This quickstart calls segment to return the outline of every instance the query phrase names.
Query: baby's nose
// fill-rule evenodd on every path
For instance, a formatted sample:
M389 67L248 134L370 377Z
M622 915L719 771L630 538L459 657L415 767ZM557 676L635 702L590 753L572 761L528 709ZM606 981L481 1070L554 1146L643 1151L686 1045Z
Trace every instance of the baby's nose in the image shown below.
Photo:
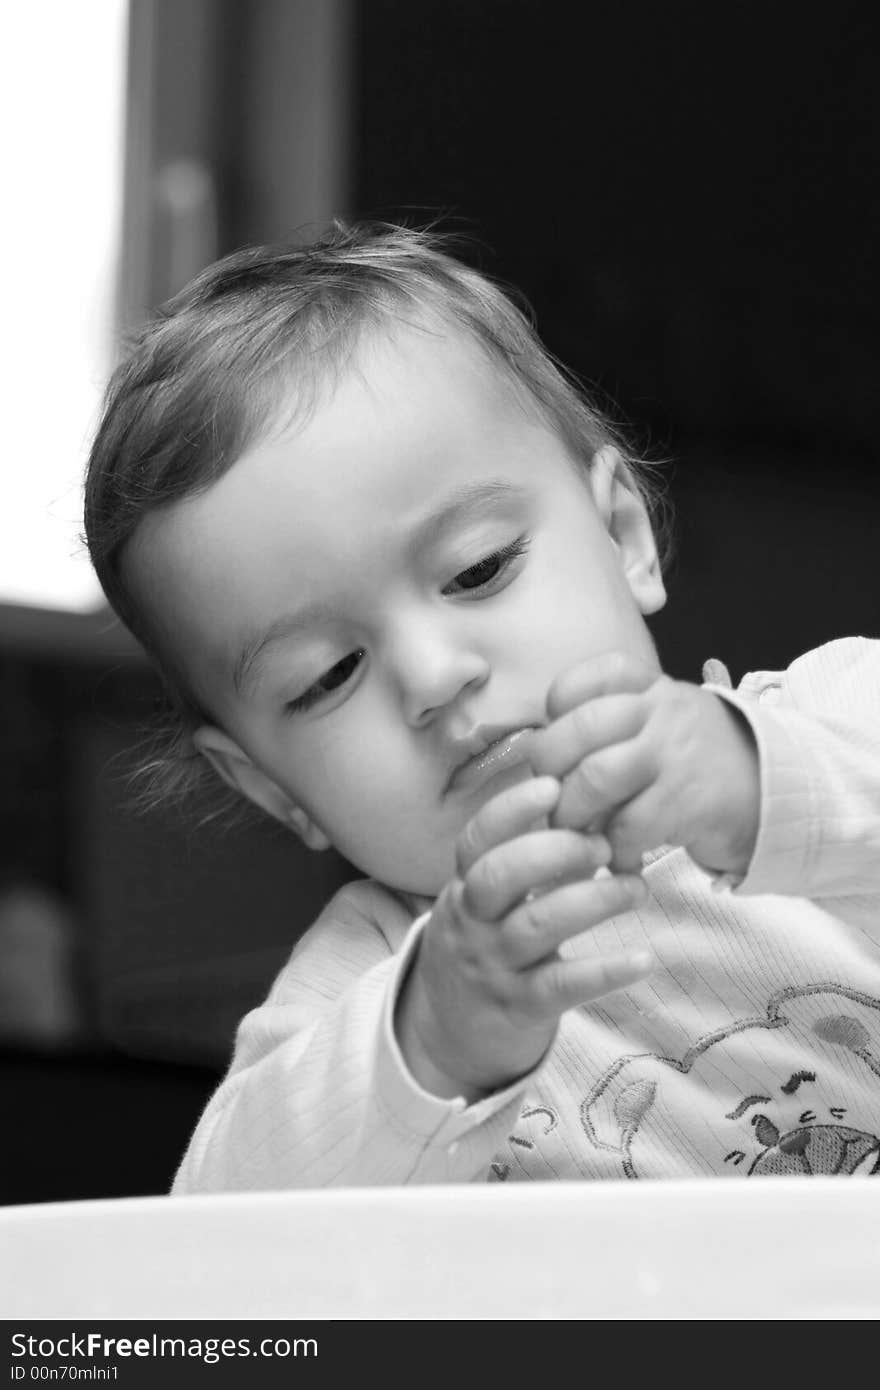
M478 689L489 677L489 663L474 645L460 642L441 632L433 634L423 630L418 638L398 648L393 660L407 722L416 727L427 724L441 711L454 703L464 691Z

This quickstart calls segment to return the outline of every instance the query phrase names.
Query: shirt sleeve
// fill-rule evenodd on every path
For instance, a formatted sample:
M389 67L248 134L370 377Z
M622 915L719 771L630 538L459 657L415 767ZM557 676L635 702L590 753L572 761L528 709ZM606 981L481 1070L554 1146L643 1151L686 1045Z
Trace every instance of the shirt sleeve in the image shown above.
M745 677L736 691L710 684L708 688L737 707L751 726L758 747L761 779L761 815L756 846L746 875L734 885L738 894L774 893L821 899L880 894L880 642L861 638L834 641L798 659L784 672L756 672Z
M245 1017L239 1029L231 1068L204 1112L177 1173L172 1193L481 1180L515 1121L526 1079L469 1106L464 1098L442 1099L423 1090L407 1070L392 1027L396 999L417 945L426 916L414 922L395 951L381 918L399 918L401 905L375 883L349 884L335 898L295 949L264 1004Z

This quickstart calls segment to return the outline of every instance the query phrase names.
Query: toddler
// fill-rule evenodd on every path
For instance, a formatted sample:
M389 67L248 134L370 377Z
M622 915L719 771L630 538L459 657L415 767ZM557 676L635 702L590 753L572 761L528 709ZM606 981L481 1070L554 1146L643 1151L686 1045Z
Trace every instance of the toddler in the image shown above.
M229 1071L202 1117L175 1179L176 1193L321 1185L880 1172L880 643L857 637L830 643L780 672L749 674L734 692L720 662L708 662L701 687L665 677L645 620L665 603L649 480L607 423L555 365L512 299L426 234L390 226L338 226L311 247L246 249L205 271L145 329L113 379L87 473L85 532L107 598L162 667L179 716L179 738L168 754L178 782L203 768L318 850L334 845L364 876L341 890L294 948L266 1001L242 1022Z

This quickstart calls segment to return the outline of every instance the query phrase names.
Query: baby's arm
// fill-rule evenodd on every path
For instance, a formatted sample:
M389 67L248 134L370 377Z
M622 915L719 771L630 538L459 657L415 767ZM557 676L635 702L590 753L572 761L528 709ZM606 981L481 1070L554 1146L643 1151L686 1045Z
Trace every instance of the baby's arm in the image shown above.
M554 722L534 740L531 752L534 768L563 777L563 791L555 816L558 824L602 826L620 866L634 868L642 852L663 843L683 844L703 868L733 873L744 892L775 892L815 898L880 893L880 643L848 638L808 653L783 672L747 677L736 692L671 681L616 653L573 669L558 680L549 699Z
M471 1111L463 1118L459 1107L423 1093L406 1074L393 1034L391 1008L418 934L412 931L412 917L401 901L373 881L357 881L341 889L299 943L264 1003L242 1020L229 1072L207 1106L192 1137L174 1183L174 1193L385 1184L470 1179L486 1169L516 1117L517 1098L485 1115Z
M873 935L880 935L880 918L855 900L880 894L880 642L859 638L835 640L799 658L786 671L758 673L745 677L737 691L719 692L731 704L736 704L753 729L761 763L761 822L755 850L740 890L745 893L774 893L795 895L825 902L837 898L833 911L845 917L856 911L860 922L871 921Z
M535 1066L550 1046L561 1011L646 975L652 963L641 957L605 961L601 966L558 960L555 946L587 926L633 905L644 893L640 879L584 881L608 855L607 846L566 831L526 831L552 807L560 789L552 779L525 782L486 805L470 824L458 847L461 874L441 896L427 921L412 926L399 951L395 948L409 926L401 901L377 884L362 881L343 888L298 946L266 1003L243 1020L229 1073L204 1112L175 1179L175 1193L232 1190L473 1180L484 1175L515 1120L522 1096L516 1080Z

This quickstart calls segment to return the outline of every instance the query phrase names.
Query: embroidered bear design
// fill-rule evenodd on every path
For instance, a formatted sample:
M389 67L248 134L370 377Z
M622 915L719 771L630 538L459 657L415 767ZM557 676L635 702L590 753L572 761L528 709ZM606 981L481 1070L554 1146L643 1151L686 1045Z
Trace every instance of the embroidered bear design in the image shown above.
M581 1105L581 1120L586 1136L596 1148L619 1155L623 1175L634 1178L663 1171L679 1171L728 1172L737 1168L745 1175L836 1174L880 1174L880 1000L831 983L783 989L770 999L765 1017L738 1021L699 1040L679 1059L643 1054L618 1058L599 1079ZM762 1089L745 1091L730 1104L732 1079L747 1072L752 1077L761 1068ZM651 1154L672 1148L674 1160L659 1169ZM866 1103L866 1087L874 1090L870 1104Z

